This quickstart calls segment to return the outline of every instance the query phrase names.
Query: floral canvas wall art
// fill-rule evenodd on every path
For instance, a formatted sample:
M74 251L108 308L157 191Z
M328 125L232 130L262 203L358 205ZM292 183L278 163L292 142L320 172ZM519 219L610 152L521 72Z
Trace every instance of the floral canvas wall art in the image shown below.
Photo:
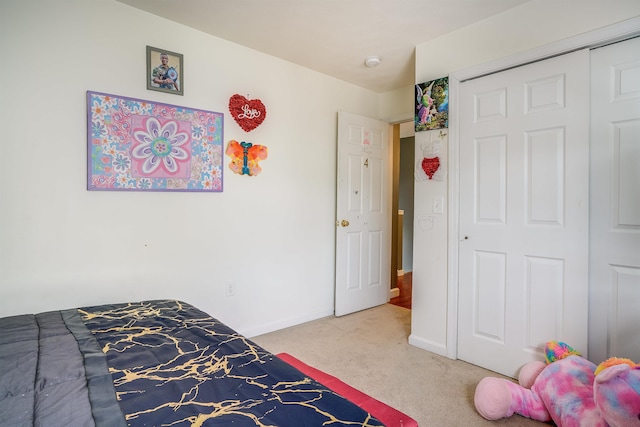
M223 114L219 113L102 93L87 91L88 125L88 190L169 191L221 192L223 188Z

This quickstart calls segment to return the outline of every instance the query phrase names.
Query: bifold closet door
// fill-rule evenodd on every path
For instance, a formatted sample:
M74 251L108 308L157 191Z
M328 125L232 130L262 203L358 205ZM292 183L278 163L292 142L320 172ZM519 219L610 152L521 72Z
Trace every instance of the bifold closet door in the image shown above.
M587 353L588 293L589 101L589 51L583 50L461 83L459 93L460 117L460 227L459 266L458 358L514 378L523 363L540 358L546 341L556 339L565 341Z
M614 356L640 360L640 37L595 49L591 53L591 112L592 116L591 127L590 268L590 315L589 354L595 362Z

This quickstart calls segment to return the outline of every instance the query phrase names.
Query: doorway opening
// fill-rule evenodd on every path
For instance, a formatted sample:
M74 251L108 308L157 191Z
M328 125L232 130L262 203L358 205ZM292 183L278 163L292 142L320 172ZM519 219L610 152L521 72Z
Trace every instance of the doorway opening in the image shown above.
M392 238L391 287L389 303L410 309L412 298L413 243L414 196L415 140L414 125L413 120L393 125L393 157L392 224Z

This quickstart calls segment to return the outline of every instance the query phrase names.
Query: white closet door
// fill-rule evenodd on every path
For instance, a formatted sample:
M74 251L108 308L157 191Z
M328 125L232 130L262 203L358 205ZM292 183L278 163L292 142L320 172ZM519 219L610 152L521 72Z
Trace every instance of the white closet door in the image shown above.
M460 227L459 268L458 353L460 359L512 377L524 363L540 358L546 341L556 339L564 341L587 354L589 144L589 52L584 50L461 83L460 88Z
M591 148L590 289L590 334L589 353L595 363L614 356L640 360L640 37L593 50L591 58L592 92Z

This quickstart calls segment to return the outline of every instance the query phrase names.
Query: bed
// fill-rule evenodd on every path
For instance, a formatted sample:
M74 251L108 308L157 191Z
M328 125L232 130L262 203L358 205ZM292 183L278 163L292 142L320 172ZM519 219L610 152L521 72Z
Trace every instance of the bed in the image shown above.
M106 305L0 318L0 410L2 426L172 426L259 426L383 426L379 420L366 411L192 305L179 301L158 300L142 302Z

